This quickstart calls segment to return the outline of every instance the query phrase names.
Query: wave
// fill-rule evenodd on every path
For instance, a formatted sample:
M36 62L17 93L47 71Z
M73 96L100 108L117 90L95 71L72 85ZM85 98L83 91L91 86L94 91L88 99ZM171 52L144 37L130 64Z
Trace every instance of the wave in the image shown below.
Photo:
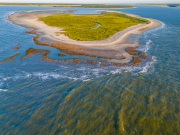
M66 75L62 75L61 73L50 72L48 73L38 72L30 73L26 73L22 72L24 73L13 75L15 76L7 77L0 77L0 82L1 80L0 87L4 85L5 84L1 82L7 82L11 80L15 81L16 80L21 79L25 79L34 78L32 77L38 78L42 80L55 79L65 79L76 80L80 79L78 80L84 80L89 79L89 76L87 75L83 75L79 77L72 77L69 75L70 76Z
M154 45L152 40L149 39L145 44L146 45L144 45L137 49L140 51L147 53L148 51L151 47L152 46Z
M146 31L144 34L144 35L147 34L153 33L160 30L165 28L166 26L166 24L160 21L161 25L160 27Z
M1 81L1 79L0 80L1 82L0 83L0 92L8 92L10 90L4 89L3 90L4 82Z
M0 89L0 92L9 92L9 90L5 89Z
M79 80L84 81L89 81L95 78L98 78L106 75L113 74L122 74L123 72L142 73L147 73L153 66L156 61L157 58L154 56L150 57L152 58L148 58L148 60L143 61L143 63L139 66L129 66L125 67L107 66L94 65L86 64L77 64L73 65L74 69L73 67L72 69L72 65L61 65L59 68L55 67L55 69L49 69L49 71L41 72L36 72L20 71L16 71L16 73L12 76L4 76L6 75L0 76L0 82L7 82L12 80L13 81L20 79L38 78L38 79L42 80L55 79L67 79L73 81ZM146 34L146 41L145 45L141 46L138 50L142 51L146 53L147 53L149 49L153 46L154 46L153 41L149 39L147 39L148 37ZM0 83L0 88L2 88L1 85Z
M7 13L5 15L4 13L3 20L3 21L7 22L11 24L13 24L11 21L10 22L8 17L13 14L17 12L16 11L12 11Z
M152 56L150 57L146 60L144 62L142 65L142 68L140 72L138 73L146 73L150 70L148 69L152 69L152 67L154 67L155 62L156 64L157 58L156 56ZM150 39L148 40L147 40L145 44L141 46L138 50L139 50L147 54L148 52L152 47L156 47L151 39Z
M148 69L155 69L153 68L155 63L156 63L157 59L155 56L151 56L153 57L150 59L153 59L147 62L146 63L144 67L142 67L142 71L139 72L141 73L146 73L150 70Z
M24 29L24 28L18 25L12 24L14 23L10 21L8 17L13 14L16 13L20 12L18 11L11 11L3 15L3 21L8 24L13 25L13 26L18 28L19 29Z
M156 47L152 40L151 39L152 35L151 35L152 33L154 38L155 37L159 34L157 34L157 30L164 29L166 26L166 24L162 22L160 23L162 24L161 27L159 27L155 29L150 30L144 33L143 38L144 39L147 41L143 44L145 45L140 46L138 49L138 50L143 52L148 53L149 50L153 47L153 48ZM147 58L149 59L143 63L141 68L142 68L140 72L138 73L147 73L149 71L151 70L149 69L153 69L155 62L156 64L157 58L156 56L151 56L151 58Z
M82 67L78 69L74 69L70 71L60 71L60 70L52 72L31 72L31 73L23 71L17 71L21 73L16 73L12 76L8 76L4 75L0 77L0 88L7 85L3 85L6 84L8 84L8 82L13 81L17 81L21 79L28 79L35 78L44 81L52 79L65 79L73 81L79 80L84 81L89 81L95 78L98 78L106 75L115 74L121 74L124 72L137 72L141 71L142 68L140 66L134 67L135 66L129 67L123 67L107 66L101 67L103 66L99 66L95 68L91 65L91 67L89 67L86 65L87 67Z

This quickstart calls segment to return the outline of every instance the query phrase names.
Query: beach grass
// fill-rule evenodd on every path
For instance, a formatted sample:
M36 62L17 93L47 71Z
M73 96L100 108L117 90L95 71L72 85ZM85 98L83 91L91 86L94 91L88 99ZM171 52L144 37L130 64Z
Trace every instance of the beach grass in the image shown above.
M112 12L110 12L106 14L94 15L83 15L63 14L56 14L49 16L45 17L41 17L40 20L44 22L46 24L50 26L56 27L63 28L64 32L62 33L64 34L72 39L80 41L89 41L102 40L106 39L110 37L116 33L125 29L132 26L139 24L147 24L151 21L141 18L129 16L125 14Z

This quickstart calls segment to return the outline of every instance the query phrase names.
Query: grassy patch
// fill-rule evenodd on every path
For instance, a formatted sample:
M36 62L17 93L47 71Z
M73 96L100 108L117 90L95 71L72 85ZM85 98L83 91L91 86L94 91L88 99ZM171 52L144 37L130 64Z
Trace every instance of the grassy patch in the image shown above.
M149 21L145 19L137 18L129 16L124 14L116 13L107 13L109 14L95 15L82 15L62 14L57 14L45 17L39 19L49 26L53 26L62 28L66 31L63 33L72 39L82 41L86 41L101 40L106 39L110 37L116 33L129 27L132 26L142 23L144 24L149 23Z

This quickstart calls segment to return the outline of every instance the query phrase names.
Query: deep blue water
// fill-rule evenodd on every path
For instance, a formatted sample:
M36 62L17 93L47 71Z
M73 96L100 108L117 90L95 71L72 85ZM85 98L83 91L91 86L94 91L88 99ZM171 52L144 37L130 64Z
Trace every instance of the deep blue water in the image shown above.
M38 46L32 41L33 35L25 34L27 30L24 28L13 24L7 20L7 16L15 12L27 10L50 10L56 8L23 7L1 7L0 9L0 61L20 53L20 55L14 61L0 64L0 134L4 135L9 134L75 134L79 135L94 134L149 134L176 135L180 134L180 41L180 8L148 7L140 7L129 9L115 10L118 11L139 15L143 17L153 18L162 22L163 26L158 29L149 31L140 36L135 35L132 39L138 37L140 42L139 49L145 51L151 58L138 67L120 67L93 65L85 63L81 64L69 63L51 63L42 60L40 55L36 55L32 57L22 60L29 48L50 50L49 58L58 59L71 59L75 57L68 55L62 58L58 57L60 51L50 47ZM77 14L87 14L96 13L97 9L91 9L75 8ZM18 51L13 49L17 43L22 46ZM64 8L57 8L59 10L67 10Z

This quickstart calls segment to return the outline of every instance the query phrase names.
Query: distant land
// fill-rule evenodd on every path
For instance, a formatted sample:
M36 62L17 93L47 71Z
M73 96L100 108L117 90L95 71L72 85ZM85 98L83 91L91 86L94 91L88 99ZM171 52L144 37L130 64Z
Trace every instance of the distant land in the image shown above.
M170 7L180 7L180 4L175 3L169 4L163 4L165 3L159 4L139 4L141 3L137 4L115 4L117 5L113 4L68 4L52 3L0 3L0 6L25 6L40 7L62 7L66 8L65 7L69 8L73 7L72 8L76 7L81 8L133 8L137 6L155 6Z
M132 8L135 6L125 5L114 5L98 4L55 4L47 3L49 4L41 3L0 3L0 6L30 6L45 7L67 7L69 8L71 7L75 8L73 7L90 8Z
M149 6L156 6L169 7L180 7L180 4L144 4L142 5Z

